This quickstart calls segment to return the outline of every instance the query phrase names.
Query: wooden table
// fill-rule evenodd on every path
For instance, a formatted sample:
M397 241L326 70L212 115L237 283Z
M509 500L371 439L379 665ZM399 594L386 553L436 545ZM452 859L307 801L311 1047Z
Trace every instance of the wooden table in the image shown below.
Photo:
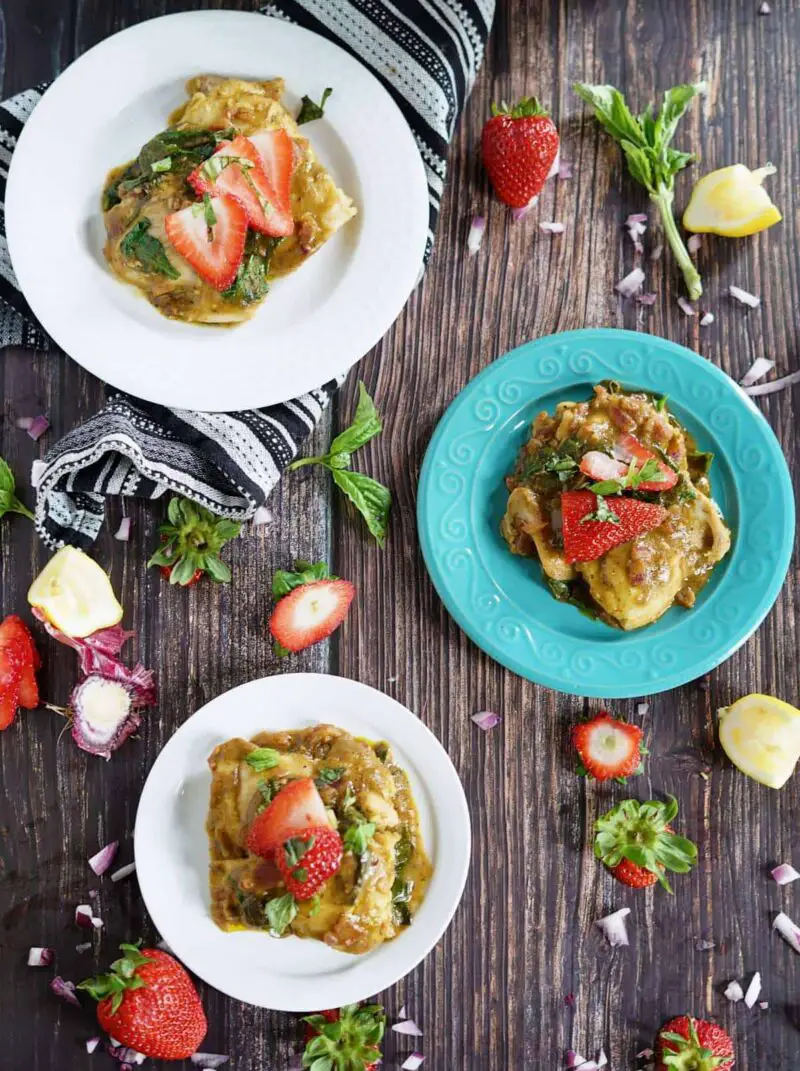
M392 487L395 498L390 537L382 552L343 508L325 476L306 469L287 478L270 501L276 521L231 546L232 583L177 591L144 565L157 539L160 509L134 502L131 543L113 541L121 506L113 502L95 556L110 572L138 638L138 656L157 671L162 703L109 764L74 748L55 713L24 713L0 739L0 994L3 1071L98 1068L108 1058L83 1052L94 1018L56 1001L46 990L50 972L24 966L29 945L56 946L59 974L77 980L109 962L118 940L153 935L135 878L115 885L94 879L85 860L110 838L122 841L119 862L131 860L133 823L141 786L160 748L195 708L234 685L278 671L328 670L381 688L413 709L443 742L463 779L474 822L473 859L464 899L451 928L425 963L381 999L394 1014L404 1003L422 1026L429 1071L536 1071L561 1067L568 1047L590 1055L604 1045L614 1071L629 1069L665 1017L686 1011L718 1017L734 1034L740 1071L796 1071L800 1066L800 958L769 929L775 910L800 918L800 888L777 888L767 869L782 859L800 864L800 778L777 794L734 771L715 746L714 711L743 694L761 690L798 703L797 562L759 634L707 679L652 699L644 721L651 758L633 789L598 787L574 776L567 728L577 715L602 706L538 688L496 665L469 642L444 611L423 569L415 525L416 480L431 431L454 395L490 361L524 340L582 326L625 326L685 343L739 379L757 355L767 354L783 373L797 366L798 224L793 195L798 187L800 12L790 0L774 0L774 14L759 17L757 0L506 0L499 8L485 63L453 144L437 247L424 281L392 329L358 369L386 418L386 431L362 452L360 466ZM669 256L646 268L658 302L644 313L616 297L612 285L632 267L632 247L621 225L628 213L647 209L645 194L624 173L619 154L569 90L573 80L613 82L641 106L666 86L703 77L712 84L708 99L690 109L677 144L700 149L699 171L738 161L779 166L770 187L787 220L769 233L737 243L706 239L698 257L716 323L702 329L675 304L682 285ZM701 846L697 871L675 881L675 894L626 892L593 861L589 845L595 816L628 792L678 795L685 830ZM517 225L490 195L477 150L490 101L532 92L552 107L575 178L549 184L536 211ZM141 19L195 5L148 0L127 4L5 0L4 96L51 77L105 35ZM26 486L32 459L101 404L102 385L61 354L3 353L2 453ZM349 620L331 642L283 663L272 655L267 630L272 572L297 557L326 560L359 588ZM300 1035L295 1017L254 1009L200 986L210 1021L206 1050L230 1053L236 1071L284 1070ZM23 518L0 524L2 612L26 611L25 590L49 554ZM41 636L44 696L63 705L76 677L75 655ZM77 954L73 910L96 887L105 924L99 957ZM798 473L795 390L759 402ZM729 1006L721 993L730 978L747 978L761 970L768 1010ZM611 950L593 920L629 903L631 947ZM357 379L352 375L312 446L322 447L352 412ZM54 429L38 446L14 426L15 416L48 412ZM489 217L479 255L466 257L466 231L476 210ZM762 307L750 312L723 296L731 282L761 295ZM503 726L484 736L468 718L480 708L502 712ZM567 230L560 238L539 233L538 220L562 220ZM615 713L632 716L635 701L612 703ZM388 1041L388 1067L407 1048ZM685 202L690 179L679 180L678 203ZM714 949L698 951L697 939L715 941Z

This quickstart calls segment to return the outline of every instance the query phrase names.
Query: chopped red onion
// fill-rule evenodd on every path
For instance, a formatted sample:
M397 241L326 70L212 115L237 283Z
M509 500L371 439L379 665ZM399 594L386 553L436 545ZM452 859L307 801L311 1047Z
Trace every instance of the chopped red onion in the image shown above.
M789 864L783 863L776 867L771 871L771 875L778 885L786 885L800 879L800 873Z
M759 1008L763 1010L767 1010L769 1007L769 1003L766 1001L761 1001L763 1002L759 1002Z
M28 954L27 965L33 967L46 967L52 965L54 958L54 950L49 948L41 947L31 947Z
M630 908L626 907L596 921L596 925L600 928L612 947L629 945L625 919L630 913Z
M139 665L132 671L119 664L128 675L128 680L112 679L96 674L89 675L73 690L69 704L72 715L72 737L81 749L107 759L141 724L140 709L148 704L153 693L152 673Z
M99 890L93 889L87 893L89 899L93 901L97 900L99 896Z
M762 981L760 973L756 970L744 996L744 1003L750 1009L752 1009L760 994L762 986Z
M567 1052L567 1062L566 1066L568 1070L580 1067L586 1063L584 1057L571 1050Z
M102 929L104 924L102 919L99 917L93 916L91 920L92 927L97 930Z
M85 1045L87 1053L91 1054L94 1053L101 1041L100 1037L92 1037L86 1041Z
M772 14L772 8L770 4L766 0L762 0L758 10L758 14L764 16Z
M601 1047L597 1060L597 1067L602 1068L608 1064L608 1059L603 1049Z
M125 542L129 541L131 529L132 517L126 516L121 519L120 524L114 536L115 539L119 541Z
M694 306L682 295L677 298L677 303L686 316L693 317L695 316L695 311Z
M49 984L49 987L54 994L68 1003L77 1007L81 1006L76 994L76 987L73 982L64 980L59 976L55 976Z
M136 634L132 631L126 631L118 625L104 629L98 630L86 637L80 638L68 636L54 627L39 610L34 608L33 613L44 625L49 634L58 641L78 651L82 673L87 676L95 673L117 679L119 670L123 671L123 679L133 671L121 665L117 657L127 640Z
M262 526L271 523L273 519L273 514L265 504L257 508L253 516L252 521L253 526Z
M728 985L724 992L724 996L732 1003L737 1003L743 1000L744 994L741 986L738 981L734 979Z
M479 249L482 242L485 228L485 218L479 215L475 215L472 220L468 236L467 246L470 255L476 254Z
M697 939L695 942L695 947L697 951L708 951L713 949L717 946L714 941L703 939Z
M650 260L654 262L658 261L661 257L663 253L663 248L664 248L662 243L658 243L651 252L650 256Z
M547 233L556 234L564 233L565 225L561 222L554 222L544 221L539 224L540 230Z
M645 1048L637 1053L635 1057L637 1059L646 1059L654 1055L654 1050L650 1048Z
M776 929L783 938L796 952L800 954L800 930L785 913L781 912L776 917L773 923L773 928Z
M198 1065L206 1071L214 1071L229 1061L230 1057L227 1055L197 1052L190 1056L190 1061L194 1064Z
M645 278L644 273L640 268L636 267L631 272L615 285L615 289L624 297L631 297L640 291Z
M92 947L92 941L80 943L76 945L76 952L81 954L91 949Z
M740 381L740 385L744 387L750 386L765 376L775 368L775 362L763 357L758 357L753 363L744 376Z
M564 998L564 1002L565 1006L570 1007L575 1007L576 1003L576 998L574 993L567 993Z
M471 720L483 730L486 731L490 730L499 724L502 719L500 715L489 711L484 711L471 715Z
M745 393L752 397L755 396L767 395L779 392L800 381L800 371L796 371L786 376L768 383L756 384L743 388Z
M102 876L109 868L116 854L119 844L117 840L106 845L88 860L89 865L97 876Z
M650 708L650 704L645 702L637 704L636 711L637 716L644 716L648 713Z
M17 429L28 431L33 423L33 417L20 417L15 420L15 425Z
M413 1019L407 1019L403 1021L393 1025L391 1029L395 1032L399 1034L415 1037L420 1037L424 1035Z
M645 306L650 306L654 305L657 299L657 294L653 292L647 292L636 295L635 299L638 304Z
M76 907L74 916L76 925L87 930L92 928L92 923L93 913L90 905L86 904L81 904Z
M639 238L645 233L647 226L647 215L644 213L633 214L628 216L625 222L625 226L628 234L634 244L635 252L639 254L643 253L643 246Z
M562 180L573 179L573 165L565 162L559 162L557 174L558 179Z
M760 298L732 284L729 288L729 294L739 302L752 308L758 308L761 302Z
M118 1043L107 1046L107 1053L120 1062L122 1066L120 1071L124 1068L143 1064L147 1058L145 1054L126 1046L120 1045Z
M44 415L39 415L34 417L20 417L15 422L18 428L26 431L31 438L36 442L49 429L50 425L49 421Z
M648 220L648 216L647 213L636 213L634 214L630 214L626 219L625 224L626 228L632 225L639 225L646 224Z
M518 222L524 218L537 203L539 199L539 195L534 195L526 205L513 208L511 214L514 222Z
M708 326L715 321L715 317L713 313L708 311L704 312L699 321L699 325L702 327Z
M111 881L115 883L126 878L136 871L136 866L135 862L131 863L127 864L115 871L111 876Z
M693 254L698 252L702 244L702 237L698 234L692 234L687 243L687 248L690 253Z
M403 1005L398 1013L398 1019L408 1019L409 1017L407 1011L406 1005Z
M415 1051L407 1058L401 1066L402 1071L417 1071L422 1065L425 1058L423 1054Z

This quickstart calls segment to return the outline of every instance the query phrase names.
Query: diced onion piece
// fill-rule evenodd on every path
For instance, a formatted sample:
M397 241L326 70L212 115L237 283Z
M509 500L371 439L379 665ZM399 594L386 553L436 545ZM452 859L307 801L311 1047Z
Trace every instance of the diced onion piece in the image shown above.
M80 943L76 945L76 951L80 954L84 953L92 948L92 941Z
M514 222L518 222L524 218L537 203L539 199L539 195L535 195L526 205L519 207L512 208L512 218Z
M273 514L265 504L257 508L252 519L252 524L255 526L262 526L271 523L273 519Z
M50 428L50 421L44 415L38 415L34 417L20 417L15 422L16 426L22 430L25 430L35 442Z
M626 218L625 225L627 227L634 225L646 225L648 218L647 213L634 213L636 214L631 214Z
M677 303L686 316L694 317L696 313L694 306L682 295L677 298Z
M772 14L772 8L770 4L766 0L762 0L758 10L758 14L764 16Z
M100 1037L92 1037L86 1041L85 1045L87 1053L90 1054L94 1053L101 1041Z
M119 541L125 542L129 541L132 522L132 518L128 516L121 518L120 524L114 536L115 539Z
M472 219L467 242L468 250L470 255L476 254L480 247L483 238L485 227L485 217L477 215Z
M136 869L135 861L120 868L113 873L112 872L111 878L112 882L117 882L131 875Z
M91 920L91 924L93 928L98 930L103 928L103 920L99 917L93 916Z
M785 913L781 912L776 917L773 923L773 927L796 952L800 954L800 930Z
M228 1062L230 1058L228 1055L198 1052L190 1056L191 1063L198 1065L207 1071L214 1071Z
M715 321L715 317L713 313L707 311L703 313L702 317L699 321L699 325L702 327L708 326Z
M636 1053L635 1058L638 1059L648 1059L654 1055L654 1050L650 1048L646 1048Z
M33 418L28 416L29 417L20 417L15 420L15 425L18 429L28 431L33 423Z
M92 929L92 923L93 913L90 905L86 904L79 904L75 910L75 924L81 928L88 929Z
M755 396L767 395L779 392L800 381L800 371L796 371L784 377L767 383L756 384L744 388L745 393L752 397Z
M645 702L637 704L636 711L637 716L644 716L648 713L650 708L650 704Z
M759 1002L759 1008L763 1010L767 1010L769 1007L769 1003L766 1001L761 1001L763 1002Z
M50 981L49 987L54 994L61 999L77 1007L81 1006L76 994L76 987L73 982L64 980L59 976L57 976Z
M661 257L663 253L663 245L664 244L660 243L655 246L651 252L650 256L650 260L653 262L658 261Z
M119 844L117 840L106 845L88 860L89 865L97 876L102 876L109 868L116 854Z
M425 1058L423 1054L415 1051L407 1058L401 1066L402 1071L417 1071L422 1065Z
M752 308L758 308L761 302L760 298L732 284L729 288L729 294L739 302Z
M399 1034L415 1037L420 1037L424 1035L413 1019L407 1019L392 1026L392 1030Z
M771 371L775 368L775 362L763 357L758 357L756 359L740 381L740 385L744 387L750 386L766 376Z
M789 864L783 863L776 867L771 871L771 875L778 885L786 885L800 879L800 873Z
M603 1049L601 1049L598 1055L597 1062L598 1068L602 1068L608 1064L608 1059Z
M708 951L713 949L717 946L714 941L703 939L697 939L695 942L695 947L697 951Z
M500 723L502 719L500 715L496 713L488 711L483 711L478 713L471 715L471 720L483 730L487 731L493 728Z
M724 992L724 996L732 1003L738 1003L743 999L744 993L741 986L738 981L734 979L728 985Z
M53 949L42 947L31 947L28 954L27 965L33 967L46 967L52 965L54 958L54 953Z
M409 1018L407 1011L406 1005L403 1005L398 1013L398 1018L400 1020Z
M687 243L687 248L690 253L694 253L698 252L702 244L702 238L700 234L692 234Z
M654 305L657 299L657 294L653 292L648 292L636 295L635 299L638 304L645 306L650 306Z
M744 996L744 1002L747 1007L751 1009L756 1002L760 994L762 986L761 974L756 970Z
M557 177L561 180L569 179L573 178L573 168L572 164L564 162L559 162Z
M644 281L645 276L641 268L636 267L626 276L615 285L615 289L624 297L630 297L639 292Z
M556 234L564 233L565 225L561 222L542 221L539 225L540 230L547 233Z
M602 931L612 947L621 946L628 946L629 942L625 920L630 913L631 908L625 907L603 918L596 920L596 924Z
M566 1066L568 1070L577 1068L586 1063L584 1057L573 1051L567 1051L567 1062Z

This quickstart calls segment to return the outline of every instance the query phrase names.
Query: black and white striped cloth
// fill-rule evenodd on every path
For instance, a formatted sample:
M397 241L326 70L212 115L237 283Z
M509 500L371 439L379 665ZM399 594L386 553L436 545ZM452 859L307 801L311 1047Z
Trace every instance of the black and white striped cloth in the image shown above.
M304 396L272 407L232 414L201 413L163 407L109 389L108 404L92 418L60 439L34 467L33 481L37 489L36 528L46 544L87 546L96 539L103 521L105 496L118 494L156 499L168 491L188 497L221 515L249 520L277 483L282 472L319 419L340 382L333 381ZM262 14L288 20L335 41L363 62L389 90L411 127L425 165L430 197L430 226L425 261L431 253L444 185L448 144L480 65L494 12L493 0L281 0L262 8ZM18 135L45 89L43 85L0 102L0 346L17 345L45 349L50 342L32 315L18 287L8 254L4 220L5 180Z

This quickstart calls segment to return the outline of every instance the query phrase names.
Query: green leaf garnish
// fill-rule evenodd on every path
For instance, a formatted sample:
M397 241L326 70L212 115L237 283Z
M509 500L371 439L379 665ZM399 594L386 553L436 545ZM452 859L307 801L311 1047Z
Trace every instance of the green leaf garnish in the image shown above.
M286 863L290 868L296 866L302 858L313 846L316 839L314 835L312 835L304 841L302 838L294 837L290 838L284 843L283 847ZM298 880L305 880L305 878L298 878Z
M644 482L665 482L667 478L655 458L648 458L639 470L637 469L635 459L630 462L628 471L623 478L603 481L589 485L588 489L598 495L607 495L618 494L627 489L636 490Z
M376 831L376 826L373 822L361 821L348 827L344 834L343 839L344 847L358 857L362 856L366 851Z
M668 395L664 395L657 399L655 403L655 407L657 411L661 412L665 411L667 405L668 399Z
M331 786L341 779L345 772L345 767L327 767L319 770L315 780L316 788L322 788Z
M0 457L0 517L10 512L17 513L33 520L35 515L18 499L15 492L16 485L14 476L6 461Z
M163 173L171 170L172 166L172 160L171 156L166 156L153 162L150 166L153 173Z
M595 619L599 617L598 610L589 602L581 598L575 591L574 585L568 582L554 579L543 574L546 583L552 595L558 601L567 603L575 607L588 618Z
M335 438L328 453L324 455L300 459L287 466L290 471L306 465L320 464L330 471L336 485L347 497L364 518L370 531L380 546L384 545L388 527L388 519L392 501L390 491L377 481L363 474L350 471L351 454L381 432L382 424L373 402L364 385L359 382L359 399L353 423Z
M679 85L666 91L660 112L656 115L652 104L638 116L632 114L622 94L614 86L574 83L574 91L592 107L599 122L622 147L631 176L645 187L659 211L667 239L683 273L690 299L698 300L703 291L701 278L681 238L673 212L675 175L693 160L692 155L671 148L670 144L680 120L692 99L706 91L706 83Z
M713 452L703 452L695 451L687 454L687 460L701 475L708 475L715 456Z
M678 803L674 797L668 795L667 802L653 801L642 803L635 800L625 800L610 810L595 822L594 852L597 858L612 870L625 858L657 875L662 886L671 892L671 888L665 876L665 870L681 873L687 873L697 860L697 848L691 841L677 835L668 828L678 813Z
M133 263L146 273L163 275L173 280L180 277L180 273L170 261L160 240L148 233L152 222L147 218L142 218L132 226L120 243L120 251L125 258Z
M147 564L170 568L170 583L184 585L190 582L198 569L216 582L225 583L231 580L230 568L219 557L219 552L225 544L239 534L241 527L240 522L217 517L204 507L183 498L172 498L168 506L168 521L159 526L163 546L157 547Z
M251 751L245 758L246 763L257 772L264 772L274 768L280 763L280 754L277 750L266 747L258 747Z
M245 158L234 155L227 155L223 153L209 157L202 165L200 169L202 174L209 182L213 183L227 167L235 164L241 168L244 174L249 169L253 167L253 163Z
M297 914L297 904L291 893L287 893L281 897L268 901L264 909L273 936L281 936L291 924Z
M326 88L323 93L319 104L316 104L312 99L307 96L303 96L301 102L301 108L296 121L298 125L321 118L324 114L324 108L327 101L333 91L331 88Z
M325 562L319 562L312 564L299 559L295 564L295 571L276 570L273 578L272 593L274 598L280 598L302 585L326 579L338 579L330 573L329 568Z
M588 514L581 518L580 523L583 524L591 521L612 523L617 525L621 523L620 519L616 513L609 507L605 499L602 495L598 494L596 497L596 509Z

